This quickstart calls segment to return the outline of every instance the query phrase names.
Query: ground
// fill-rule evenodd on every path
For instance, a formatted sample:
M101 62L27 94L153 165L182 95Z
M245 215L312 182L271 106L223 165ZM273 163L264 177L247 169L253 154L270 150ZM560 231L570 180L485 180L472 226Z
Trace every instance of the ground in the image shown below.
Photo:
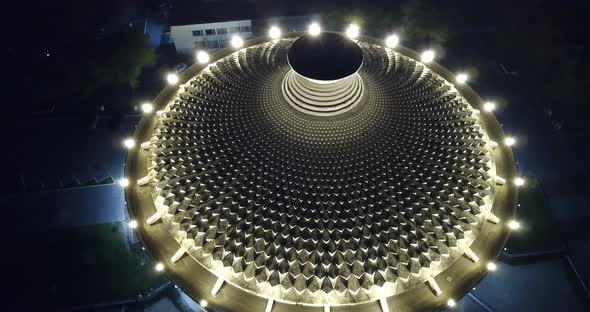
M516 231L511 236L506 246L507 252L513 255L521 254L545 252L559 250L564 247L562 238L552 217L551 212L547 206L541 184L534 176L525 177L526 183L519 191L517 215L516 219L520 221L521 227Z
M126 238L127 226L121 222L110 223L78 227L54 231L49 234L50 249L55 251L52 258L54 266L52 278L52 286L55 292L56 300L59 304L75 305L131 299L135 299L139 294L158 287L167 280L161 273L155 271L153 262L137 245L130 249Z

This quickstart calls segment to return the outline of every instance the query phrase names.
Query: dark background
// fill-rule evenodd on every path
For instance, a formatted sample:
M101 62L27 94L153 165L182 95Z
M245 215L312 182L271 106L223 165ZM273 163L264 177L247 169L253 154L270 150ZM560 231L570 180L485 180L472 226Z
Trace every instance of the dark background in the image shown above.
M590 222L588 153L590 68L587 26L590 6L587 1L502 0L498 1L308 1L253 1L94 0L90 1L12 1L2 4L2 42L0 49L2 64L2 170L0 207L3 212L2 263L6 273L3 284L6 305L18 304L22 307L38 306L42 310L50 310L56 305L49 281L56 267L55 245L45 243L61 224L50 208L59 204L60 194L31 203L22 200L47 188L53 177L71 176L88 171L89 176L120 176L124 153L118 151L120 138L130 133L138 120L136 106L142 101L154 98L164 85L163 75L179 62L191 64L192 60L176 54L172 44L152 48L143 30L146 17L163 25L243 18L261 18L280 15L320 14L322 25L338 31L351 21L361 24L362 33L381 38L393 30L400 34L402 45L418 50L430 47L437 51L438 61L452 71L466 70L472 79L470 84L484 99L494 99L498 106L497 116L507 132L517 135L519 146L515 151L520 172L540 179L555 225L549 234L563 237L571 258L587 285L590 280ZM111 193L100 193L78 198L81 202L103 200ZM107 145L110 149L93 149L93 143Z

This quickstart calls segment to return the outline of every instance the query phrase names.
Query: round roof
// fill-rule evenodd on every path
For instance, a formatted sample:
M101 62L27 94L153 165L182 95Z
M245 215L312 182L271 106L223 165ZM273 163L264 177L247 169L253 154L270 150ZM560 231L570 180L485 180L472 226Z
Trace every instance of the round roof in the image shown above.
M159 112L143 118L135 134L143 148L130 151L125 174L134 182L126 190L129 214L143 224L136 230L152 256L164 262L168 276L195 300L206 299L210 304L230 311L261 310L271 302L285 310L295 306L306 311L322 311L323 306L355 305L360 310L381 310L378 301L384 298L392 304L418 310L436 308L468 291L485 273L485 265L476 258L494 259L500 252L509 232L496 221L511 217L516 205L516 191L510 184L498 185L496 177L513 178L516 171L510 149L492 144L502 140L503 132L493 117L477 112L482 100L466 85L457 90L448 82L453 76L438 64L422 65L415 52L399 47L395 51L381 47L380 41L362 36L355 45L362 55L363 67L358 71L368 93L366 101L339 116L319 117L299 112L286 102L280 87L294 63L285 58L305 36L294 33L279 41L252 40L237 52L227 49L213 55L210 66L195 65L181 75L181 87L167 87L154 103Z

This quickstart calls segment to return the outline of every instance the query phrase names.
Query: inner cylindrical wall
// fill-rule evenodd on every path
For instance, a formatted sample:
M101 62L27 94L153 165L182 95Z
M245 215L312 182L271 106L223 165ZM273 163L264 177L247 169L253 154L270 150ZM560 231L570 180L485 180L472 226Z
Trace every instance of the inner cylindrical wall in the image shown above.
M334 116L349 111L361 102L365 92L362 79L358 72L363 62L362 52L359 46L353 41L339 34L333 33L324 33L319 36L303 36L297 39L290 47L287 57L288 63L291 69L286 75L282 84L282 92L287 102L298 111L315 116Z
M341 114L352 109L361 102L364 94L364 89L363 82L359 74L355 73L345 78L334 80L321 80L311 79L304 77L291 69L286 75L283 81L282 88L283 95L289 104L297 110L304 113L316 116L333 116Z

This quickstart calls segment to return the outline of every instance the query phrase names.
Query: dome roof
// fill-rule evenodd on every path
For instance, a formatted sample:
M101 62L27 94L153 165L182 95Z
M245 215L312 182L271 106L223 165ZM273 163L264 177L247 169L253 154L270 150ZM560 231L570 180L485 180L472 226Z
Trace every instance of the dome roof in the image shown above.
M383 299L410 308L434 308L470 289L485 272L478 257L493 258L499 254L508 234L497 222L515 211L516 192L513 187L497 182L516 174L510 149L494 144L504 136L493 116L477 112L482 100L466 85L459 90L448 81L452 75L438 64L422 65L414 52L401 47L392 50L384 48L377 40L364 37L353 43L361 54L363 64L353 81L323 88L304 81L289 81L293 71L290 50L296 48L302 34L290 34L279 41L253 40L237 51L226 49L214 55L209 66L194 65L182 76L179 88L169 87L155 100L158 112L143 118L135 134L143 148L131 151L127 162L127 175L139 182L126 189L130 216L149 223L137 230L149 253L166 262L166 274L195 299L204 298L226 310L262 310L267 304L306 305L312 311L321 311L322 306L359 305L359 310L378 310ZM332 115L310 114L332 102L345 103L356 93L355 105ZM291 95L312 106L307 112L298 108ZM234 295L244 299L237 302L229 302Z

